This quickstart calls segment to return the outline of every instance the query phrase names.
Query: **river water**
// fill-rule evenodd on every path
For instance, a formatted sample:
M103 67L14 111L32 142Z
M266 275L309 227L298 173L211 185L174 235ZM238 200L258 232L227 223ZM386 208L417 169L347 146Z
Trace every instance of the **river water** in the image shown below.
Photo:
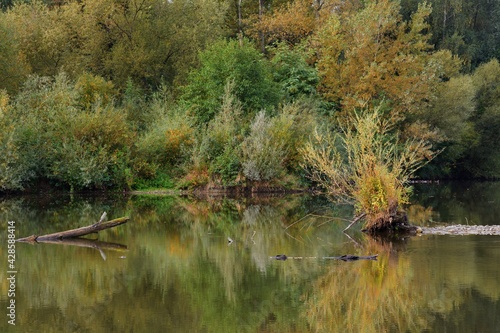
M49 196L0 197L0 268L0 305L1 311L0 332L327 332L500 332L500 236L445 236L427 235L396 240L372 239L359 231L360 226L354 226L346 235L342 232L353 212L351 207L332 205L323 199L301 195L236 199L114 195L99 196L71 195ZM500 183L495 183L416 184L412 204L407 208L411 223L424 226L435 226L449 223L472 224L500 224ZM14 221L16 237L44 234L89 225L98 220L104 210L111 219L128 215L131 219L127 224L101 232L90 241L71 244L15 244L15 262L8 262L8 221ZM367 255L378 254L378 261L364 260L349 262L322 258L344 254ZM9 305L15 300L15 326L9 324ZM278 253L297 258L280 261L270 258Z

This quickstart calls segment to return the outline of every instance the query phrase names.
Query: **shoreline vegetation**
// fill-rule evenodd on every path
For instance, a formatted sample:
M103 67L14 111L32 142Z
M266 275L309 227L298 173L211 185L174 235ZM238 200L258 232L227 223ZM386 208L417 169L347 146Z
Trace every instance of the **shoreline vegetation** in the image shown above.
M493 45L500 45L499 28L500 3L466 0L459 8L450 3L446 9L436 1L424 2L387 0L351 2L330 1L311 4L309 0L274 1L270 4L209 0L197 3L191 1L129 0L124 3L116 0L4 1L0 15L0 193L25 192L56 188L63 191L137 191L162 188L193 192L208 187L213 192L279 192L285 189L311 189L324 191L331 200L353 204L357 218L364 216L365 228L377 232L406 221L402 207L410 200L410 179L440 179L451 178L500 179L500 152L496 146L500 138L500 53Z

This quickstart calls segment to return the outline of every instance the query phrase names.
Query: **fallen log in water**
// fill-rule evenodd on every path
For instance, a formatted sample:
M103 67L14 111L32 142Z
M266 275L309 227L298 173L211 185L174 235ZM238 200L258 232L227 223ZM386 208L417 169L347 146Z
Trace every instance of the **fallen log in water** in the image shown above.
M115 219L105 222L103 220L106 216L105 212L99 221L91 225L75 229L44 235L39 236L33 235L23 238L17 239L18 242L30 242L28 243L41 242L54 241L66 239L76 238L101 231L107 229L126 223L130 219L127 217L123 217Z

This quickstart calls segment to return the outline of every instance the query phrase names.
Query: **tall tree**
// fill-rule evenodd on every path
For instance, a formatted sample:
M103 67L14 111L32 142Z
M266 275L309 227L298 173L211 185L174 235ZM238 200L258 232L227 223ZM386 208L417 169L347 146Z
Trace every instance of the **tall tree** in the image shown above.
M20 51L25 57L35 73L43 75L53 75L62 70L69 72L75 76L87 71L113 80L118 87L124 87L129 78L144 87L155 88L163 82L181 81L190 68L196 63L198 51L225 33L223 23L227 8L227 1L210 0L195 2L189 1L131 0L84 0L82 1L69 1L58 6L49 7L38 1L30 3L19 3L6 13L6 20L14 32L14 37L20 46Z
M492 58L500 56L500 26L497 24L500 19L500 2L488 0L430 0L429 3L432 7L432 12L429 17L431 37L430 42L439 49L449 49L467 61L471 70ZM415 11L420 1L416 0L401 0L402 12L405 18L408 19L413 11Z
M391 118L403 118L408 114L415 112L433 98L435 87L442 79L448 77L459 68L459 61L446 52L432 53L432 47L429 43L430 36L425 32L430 28L426 21L431 11L430 6L425 3L419 6L409 22L403 21L398 2L387 0L369 1L366 6L360 10L346 14L333 13L322 29L317 33L315 40L319 57L318 68L321 75L321 91L326 98L340 104L345 112L349 112L353 109L367 106L375 100L388 99L392 104Z
M474 123L474 136L464 156L460 159L462 175L480 178L500 178L500 153L498 147L498 143L500 139L500 65L499 60L495 59L478 67L472 76L476 92L475 100L476 102L476 109L470 120Z
M0 90L5 89L11 94L16 93L25 79L30 69L23 55L20 51L20 46L16 40L12 38L13 29L4 21L5 14L0 13Z
M242 47L237 40L226 41L222 40L215 43L200 54L200 67L190 73L188 84L184 87L183 100L193 110L199 123L206 123L213 118L220 109L225 86L230 82L234 83L234 94L242 104L245 112L255 112L276 105L279 100L277 84L273 82L269 63L248 40L244 40Z

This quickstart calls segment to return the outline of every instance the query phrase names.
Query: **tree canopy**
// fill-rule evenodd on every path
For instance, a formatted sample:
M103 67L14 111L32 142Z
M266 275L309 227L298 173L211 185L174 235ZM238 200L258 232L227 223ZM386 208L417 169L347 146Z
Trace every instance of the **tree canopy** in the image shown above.
M355 115L377 109L382 120L392 124L388 136L425 143L425 147L441 154L419 171L419 177L457 177L500 178L500 159L495 145L500 131L498 108L499 36L500 5L496 1L394 0L267 0L251 1L207 0L199 1L177 0L31 0L2 2L0 16L0 125L0 186L2 191L22 189L43 182L70 188L142 188L150 186L248 185L256 182L301 187L312 185L306 169L299 166L304 157L301 150L311 139L314 128L333 135L342 128L356 131ZM105 117L116 121L110 125Z

